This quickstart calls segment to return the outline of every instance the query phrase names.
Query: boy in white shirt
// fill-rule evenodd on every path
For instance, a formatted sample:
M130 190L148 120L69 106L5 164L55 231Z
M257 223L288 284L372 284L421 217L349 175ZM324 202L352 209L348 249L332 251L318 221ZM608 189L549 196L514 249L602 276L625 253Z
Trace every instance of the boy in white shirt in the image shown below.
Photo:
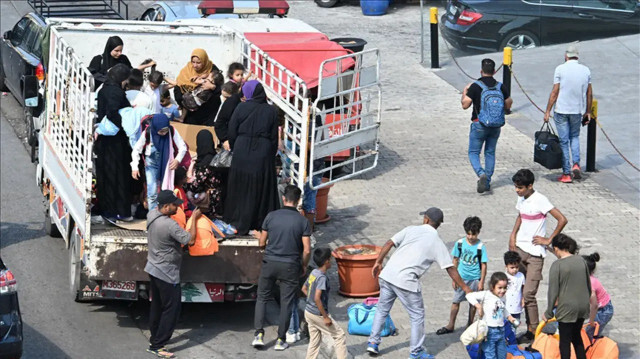
M524 306L524 300L522 294L525 281L525 276L519 270L521 263L520 255L516 252L511 251L507 251L504 255L505 270L508 280L507 292L505 296L506 308L509 313L520 322L521 316ZM505 336L509 344L517 344L517 341L515 331L509 325L505 329Z
M535 180L534 174L528 169L520 169L512 178L518 198L516 208L519 213L509 240L509 250L517 252L521 258L520 271L525 275L525 284L523 290L523 294L525 305L525 313L528 330L518 341L523 342L533 340L535 331L539 323L539 316L536 296L542 276L546 248L554 237L560 233L568 222L565 216L556 208L550 202L545 196L533 189L533 184ZM550 237L546 237L546 214L551 214L557 221L557 225Z

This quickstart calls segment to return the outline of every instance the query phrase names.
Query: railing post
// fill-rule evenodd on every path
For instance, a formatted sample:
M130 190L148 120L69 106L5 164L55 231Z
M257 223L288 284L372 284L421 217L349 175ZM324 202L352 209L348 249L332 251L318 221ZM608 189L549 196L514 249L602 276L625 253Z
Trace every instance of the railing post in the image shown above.
M596 156L596 145L597 123L596 123L598 108L598 102L594 99L592 102L592 106L591 110L592 118L588 125L587 134L587 143L586 172L595 172L596 170L595 164Z
M506 88L511 95L511 66L513 62L512 59L512 47L505 47L503 51L503 84ZM506 110L505 113L510 114L512 110Z
M430 26L431 48L431 68L439 68L439 56L438 49L439 45L438 40L438 11L437 7L430 7Z

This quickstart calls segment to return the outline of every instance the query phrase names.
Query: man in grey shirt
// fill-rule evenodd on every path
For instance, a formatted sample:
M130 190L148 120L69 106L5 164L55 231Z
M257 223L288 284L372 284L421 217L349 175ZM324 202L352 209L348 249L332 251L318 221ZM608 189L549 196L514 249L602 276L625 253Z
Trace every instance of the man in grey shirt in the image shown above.
M435 357L424 350L425 333L424 324L424 307L420 279L435 261L441 268L445 269L454 282L466 293L472 292L470 288L464 283L453 263L448 250L438 234L437 229L443 221L443 212L438 208L433 207L419 214L423 216L423 224L419 226L409 226L393 236L383 247L372 269L372 274L375 279L379 273L380 294L370 336L368 342L367 350L370 354L377 355L379 351L378 347L381 341L380 334L385 321L397 297L409 314L411 324L410 359L429 359ZM397 248L382 270L382 263L393 246Z
M188 233L170 216L176 214L178 206L184 202L175 196L172 191L164 190L157 195L158 207L149 212L147 218L148 244L148 256L147 263L144 269L149 275L152 302L150 306L149 325L151 334L149 347L147 351L163 358L170 358L174 357L173 353L168 352L165 346L171 337L179 316L181 301L180 270L182 259L182 245L191 245L195 243L197 229L195 219ZM202 213L197 208L192 215L197 220Z

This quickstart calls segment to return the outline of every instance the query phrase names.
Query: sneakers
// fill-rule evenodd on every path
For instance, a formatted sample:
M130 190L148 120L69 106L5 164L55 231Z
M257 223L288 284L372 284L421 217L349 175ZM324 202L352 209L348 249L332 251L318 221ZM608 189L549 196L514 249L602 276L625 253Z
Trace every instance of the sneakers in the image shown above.
M301 340L301 336L300 332L293 333L287 332L286 335L286 342L290 344L296 343L296 342Z
M488 186L487 179L488 181L486 174L481 174L477 183L477 192L479 193L483 193L487 191L488 190Z
M564 174L558 178L558 181L564 183L572 183L572 180L571 175L567 174Z
M156 356L161 358L166 359L176 358L176 356L165 348L156 349L152 349L148 348L146 351L149 353L156 355Z
M274 349L277 351L283 351L289 348L289 344L281 339L278 339L277 341Z
M367 346L367 352L373 355L378 355L379 353L379 345L374 343L369 342Z
M435 359L435 356L424 351L422 351L418 353L411 353L409 359Z
M577 163L575 163L572 168L573 177L578 180L582 178L581 170L579 164Z
M252 343L252 346L256 348L260 348L264 347L264 339L263 341L264 334L262 333L260 333L256 335Z

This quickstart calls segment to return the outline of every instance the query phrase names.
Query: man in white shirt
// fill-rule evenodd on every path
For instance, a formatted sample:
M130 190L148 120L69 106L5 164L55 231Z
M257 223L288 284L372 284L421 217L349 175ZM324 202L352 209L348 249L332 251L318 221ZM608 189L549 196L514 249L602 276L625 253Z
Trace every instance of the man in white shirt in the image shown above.
M544 117L544 121L548 123L551 111L555 103L554 118L563 154L563 174L558 180L564 183L572 183L571 171L575 179L581 179L580 160L580 146L579 139L581 124L585 125L590 122L592 116L591 112L592 96L591 76L589 68L578 62L578 48L572 43L565 52L565 63L557 67L554 74L554 85L551 92Z
M560 233L568 222L565 216L551 204L547 197L533 189L533 184L535 180L534 174L528 169L520 169L512 178L518 198L516 208L519 213L509 240L509 250L517 252L521 258L520 270L525 276L525 282L523 290L523 295L525 303L525 312L528 330L519 340L533 340L534 334L539 322L539 315L536 297L539 284L542 279L542 273L546 248L554 237ZM557 221L556 227L550 237L546 237L546 214L551 214Z
M367 351L371 354L377 355L379 351L378 347L381 341L380 334L386 319L397 297L409 314L411 325L410 358L428 359L434 357L426 352L423 345L425 340L424 317L424 306L421 288L420 279L426 272L433 262L437 262L441 268L446 270L455 283L467 293L471 292L470 288L464 283L453 263L448 250L438 235L437 229L443 221L443 212L438 208L433 207L419 214L423 216L423 224L418 226L410 226L397 233L384 245L372 270L372 274L375 279L379 273L380 293L371 333L368 342ZM393 246L397 248L382 270L382 263Z

